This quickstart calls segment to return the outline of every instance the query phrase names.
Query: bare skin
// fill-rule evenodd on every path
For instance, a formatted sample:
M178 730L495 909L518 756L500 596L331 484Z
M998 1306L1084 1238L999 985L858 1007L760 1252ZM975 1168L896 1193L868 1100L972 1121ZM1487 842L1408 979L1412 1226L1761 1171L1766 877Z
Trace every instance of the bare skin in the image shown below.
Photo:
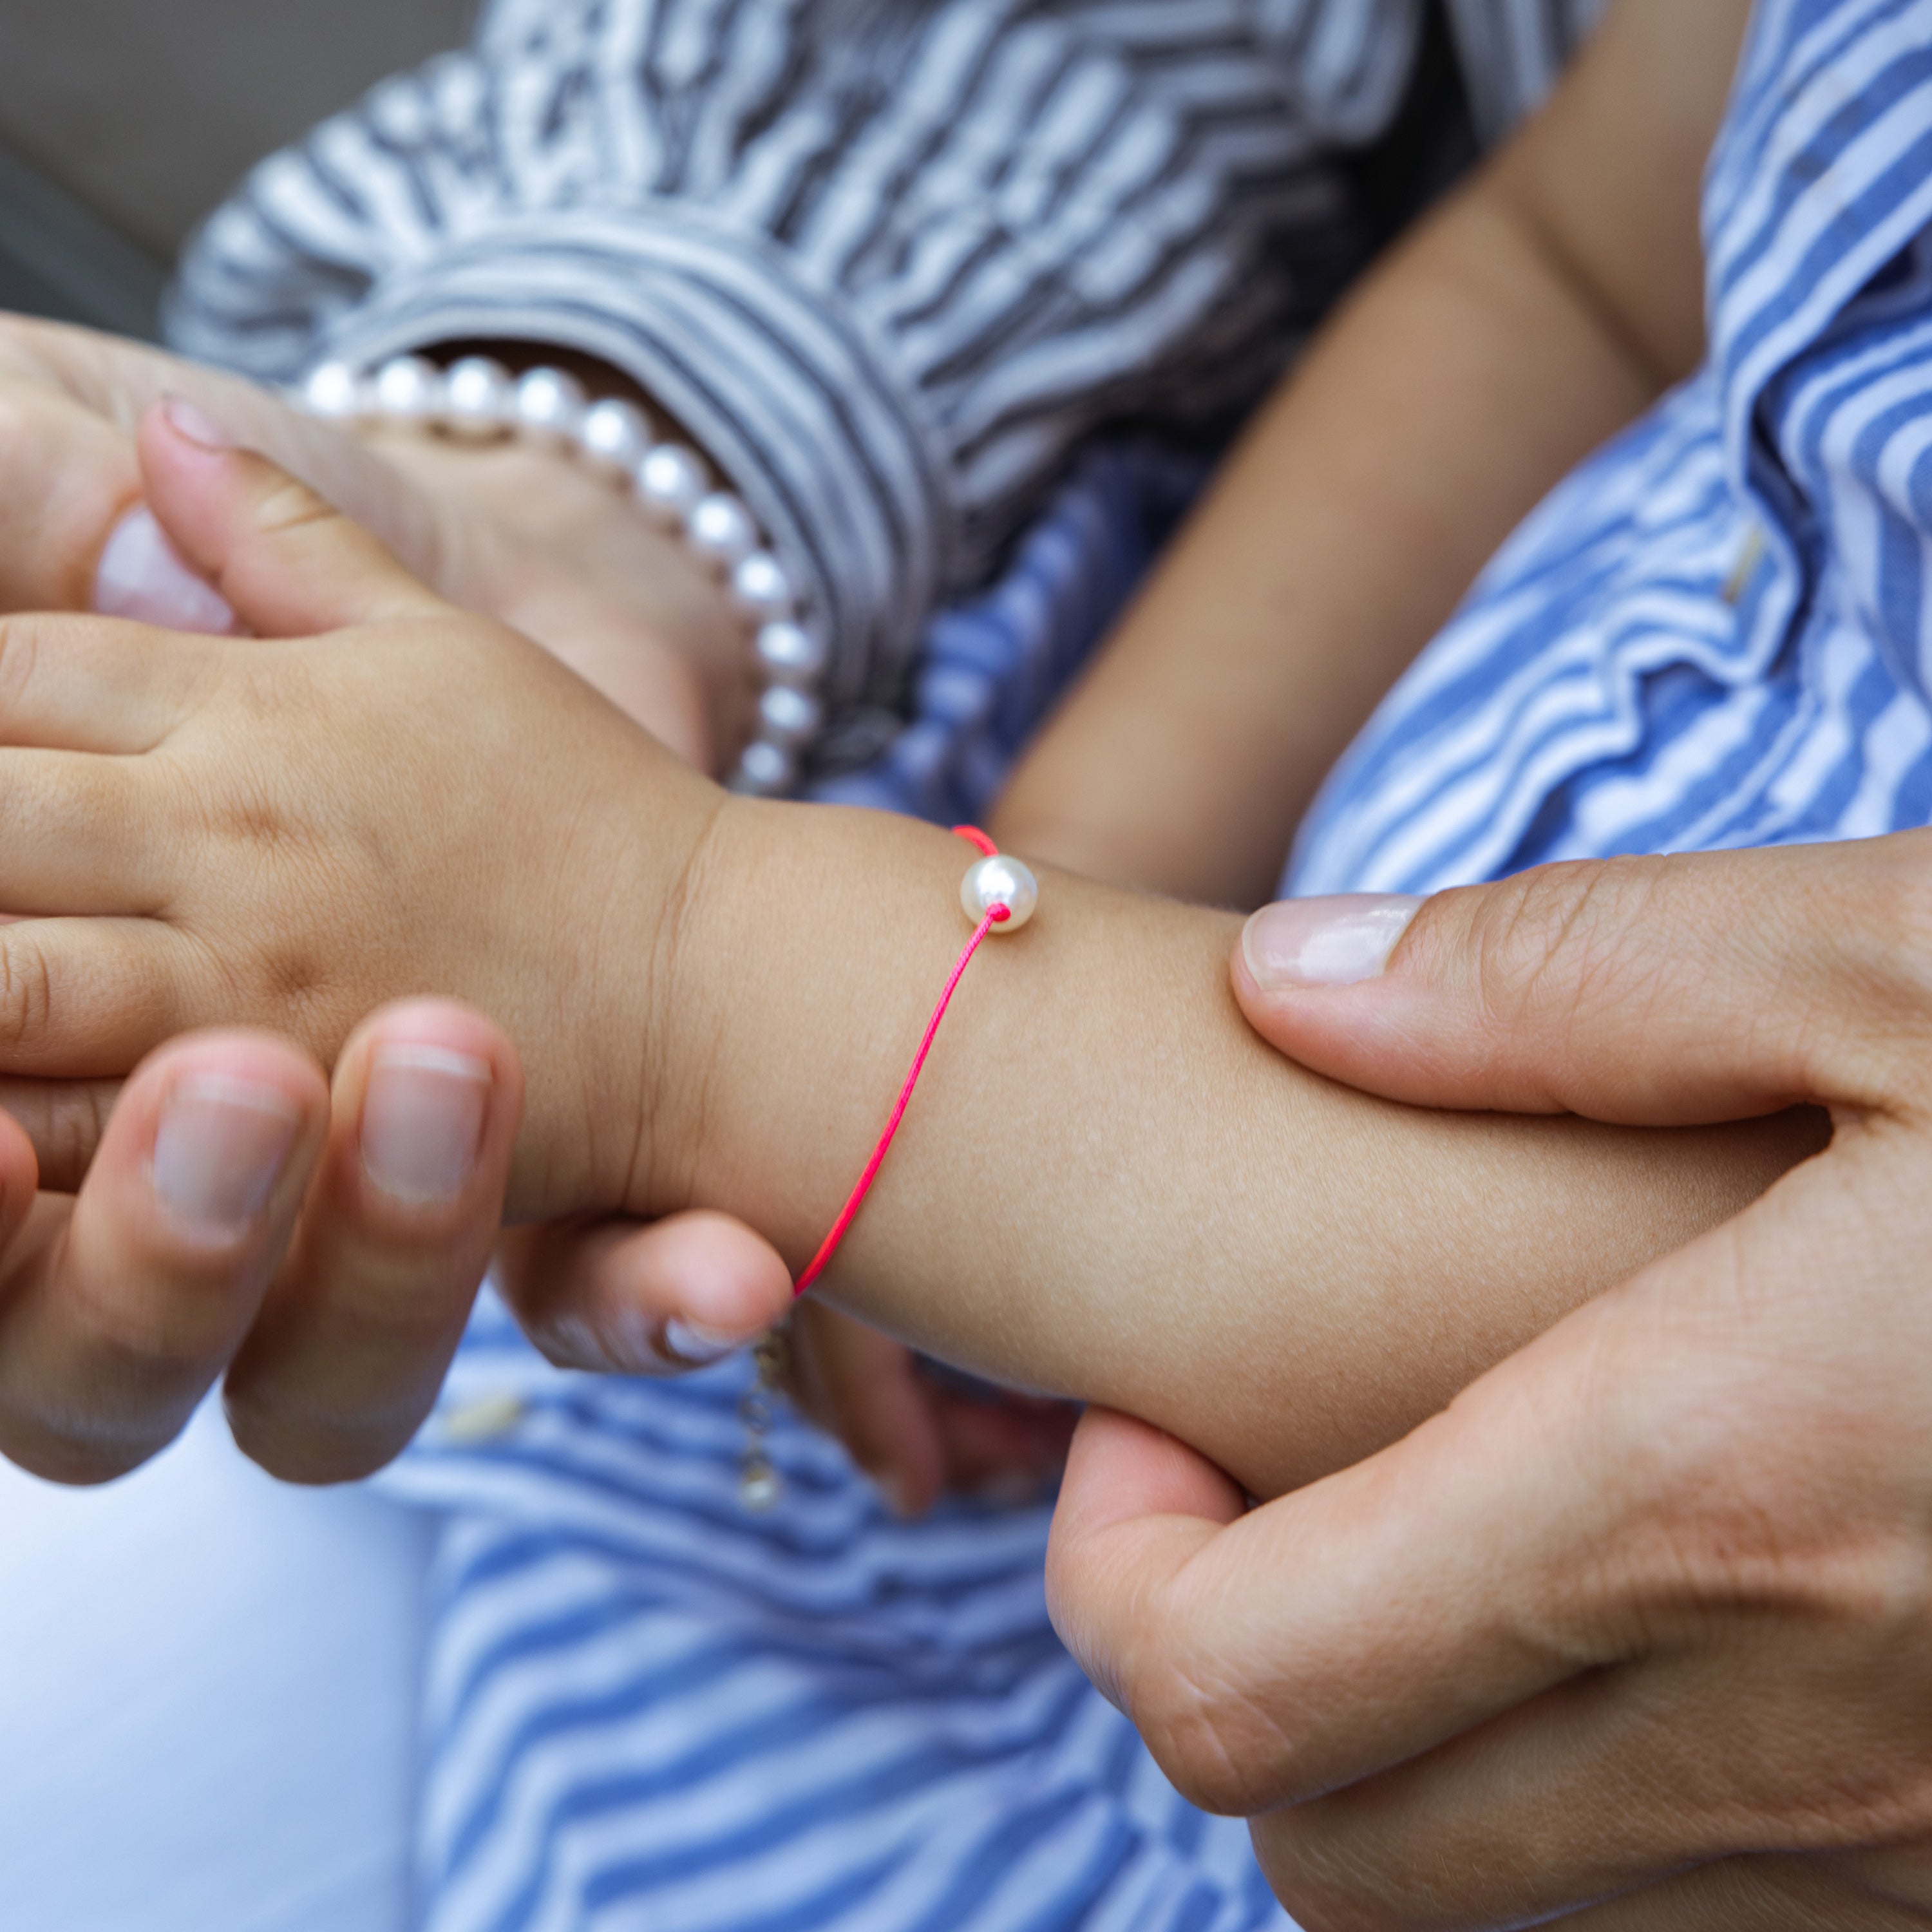
M1171 1436L1090 1410L1063 1488L1048 1574L1057 1624L1090 1672L1130 1713L1166 1770L1196 1802L1248 1814L1264 1868L1298 1922L1335 1930L1481 1932L1534 1923L1594 1932L1920 1932L1932 1919L1932 1312L1924 1291L1932 1232L1932 832L1848 844L1567 866L1427 901L1381 972L1346 987L1234 980L1252 1024L1307 1064L1416 1102L1672 1123L1751 1114L1802 1096L1833 1109L1834 1142L1738 1217L1576 1312L1380 1455L1258 1510Z
M12 1072L110 1072L186 1026L270 1018L326 1061L360 1015L393 995L430 986L470 1000L518 1042L529 1082L525 1126L508 1178L511 1211L536 1216L714 1208L751 1221L798 1268L850 1184L960 933L958 843L908 820L728 799L514 634L450 610L359 532L259 458L192 442L155 415L142 438L148 498L179 546L264 641L185 638L86 618L12 619L0 634L12 673L0 782L10 824L35 828L0 863L0 892L38 916L0 929L0 1062ZM1657 1136L1583 1124L1418 1114L1350 1094L1285 1063L1252 1036L1226 988L1228 918L1052 874L1040 916L976 967L891 1162L829 1285L846 1306L964 1365L1138 1413L1199 1446L1258 1493L1275 1493L1390 1440L1567 1309L1736 1210L1818 1142L1808 1119Z

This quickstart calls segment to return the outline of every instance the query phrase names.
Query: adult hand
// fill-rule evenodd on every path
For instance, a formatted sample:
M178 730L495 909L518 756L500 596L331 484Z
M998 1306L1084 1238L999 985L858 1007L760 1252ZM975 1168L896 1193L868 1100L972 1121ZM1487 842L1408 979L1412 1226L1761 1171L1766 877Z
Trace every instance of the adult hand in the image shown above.
M375 1012L345 1044L331 1083L308 1054L270 1035L232 1030L188 1035L150 1054L124 1084L78 1196L41 1191L29 1135L13 1113L33 1116L33 1095L11 1088L0 1118L0 1453L50 1480L92 1483L122 1474L171 1442L212 1383L222 1378L236 1440L265 1467L295 1480L329 1480L365 1473L399 1450L432 1403L489 1252L522 1108L522 1071L508 1039L481 1015L444 1002L410 1001Z
M1932 832L1858 844L1552 868L1426 901L1314 901L1256 915L1233 969L1236 994L1256 1027L1296 1059L1338 1078L1424 1106L1556 1111L1660 1125L1736 1118L1808 1101L1832 1110L1832 1143L1739 1216L1590 1304L1474 1384L1445 1412L1372 1460L1256 1510L1192 1452L1124 1418L1091 1414L1076 1442L1057 1522L1049 1582L1061 1632L1185 1792L1215 1808L1248 1814L1270 1882L1311 1932L1572 1925L1594 1932L1886 1932L1932 1924Z
M295 412L268 391L143 346L86 331L0 314L0 610L98 610L174 628L220 632L233 623L228 606L168 542L143 500L133 432L143 409L169 393L187 396L237 441L262 451L379 537L412 572L450 602L515 626L570 664L688 762L710 768L728 753L743 722L745 644L716 590L683 550L578 465L521 443L464 446L415 434L370 440Z

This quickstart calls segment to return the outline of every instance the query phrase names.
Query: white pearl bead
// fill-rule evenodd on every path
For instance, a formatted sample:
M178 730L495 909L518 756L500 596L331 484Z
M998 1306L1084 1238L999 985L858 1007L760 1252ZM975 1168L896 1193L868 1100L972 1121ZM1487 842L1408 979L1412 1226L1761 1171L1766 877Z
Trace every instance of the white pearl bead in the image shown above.
M586 395L580 383L566 371L541 366L526 371L517 382L514 394L514 415L517 425L534 440L554 446L571 442L577 436L586 408Z
M317 365L306 377L298 392L301 406L309 414L326 420L353 419L362 412L364 403L364 386L359 374L352 365L338 360L330 360Z
M652 520L667 528L681 524L704 494L706 479L704 467L694 453L682 445L664 442L650 450L638 467L637 489L640 500Z
M818 700L806 692L790 686L775 684L768 687L760 696L758 709L760 736L781 746L796 747L804 744L815 734L823 721L823 710Z
M730 788L734 791L757 796L769 796L788 788L796 774L796 760L790 751L760 738L746 746Z
M763 626L758 632L754 650L759 668L770 682L803 687L816 683L826 669L829 654L821 640L795 622L775 622Z
M636 406L622 398L606 398L593 404L584 415L578 432L578 446L587 466L607 481L629 482L650 446L650 429L647 418Z
M445 373L445 424L452 434L466 440L485 440L500 436L507 430L512 417L512 382L507 369L491 358L477 356L460 358Z
M440 418L444 404L444 386L440 372L425 358L411 355L391 358L377 370L372 383L372 398L376 410L384 417L419 424L434 424Z
M721 571L729 570L750 554L758 544L758 529L748 509L736 496L722 490L705 496L692 507L687 518L686 534L689 548L704 561Z
M770 552L755 550L740 560L733 569L730 581L731 602L742 615L761 623L789 619L793 614L795 601L789 577L778 559Z
M976 926L997 904L1006 906L1011 916L1006 921L994 924L992 932L1010 934L1026 924L1036 909L1038 897L1037 881L1029 869L1018 861L1003 854L981 860L968 870L962 882L960 896L963 910Z

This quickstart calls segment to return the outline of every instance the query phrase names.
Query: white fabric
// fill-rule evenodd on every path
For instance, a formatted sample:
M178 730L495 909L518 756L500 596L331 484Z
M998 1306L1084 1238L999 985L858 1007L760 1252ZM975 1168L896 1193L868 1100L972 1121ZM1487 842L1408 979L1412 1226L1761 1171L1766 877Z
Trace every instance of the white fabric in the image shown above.
M308 1492L278 1486L240 1456L212 1403L171 1450L134 1475L99 1490L62 1490L0 1465L0 1924L33 1932L403 1932L413 1918L410 1876L417 1777L415 1756L426 1574L436 1526L432 1516L366 1489Z

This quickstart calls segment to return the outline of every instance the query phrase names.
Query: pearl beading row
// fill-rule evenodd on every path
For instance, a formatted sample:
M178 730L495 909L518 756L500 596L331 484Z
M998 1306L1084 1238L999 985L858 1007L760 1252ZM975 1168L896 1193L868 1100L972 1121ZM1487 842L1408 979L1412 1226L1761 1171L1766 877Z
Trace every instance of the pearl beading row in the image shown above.
M800 620L800 593L741 498L716 484L702 457L686 444L656 437L645 412L622 398L593 400L568 372L545 366L514 375L492 358L466 356L443 370L421 356L404 355L366 373L343 361L323 362L292 393L296 405L312 417L352 424L383 420L478 443L514 436L571 454L596 476L628 491L656 526L680 534L690 551L724 590L734 611L755 629L752 652L760 683L755 729L730 781L734 790L758 795L780 794L795 782L801 754L824 725L820 690L829 658L824 642Z

